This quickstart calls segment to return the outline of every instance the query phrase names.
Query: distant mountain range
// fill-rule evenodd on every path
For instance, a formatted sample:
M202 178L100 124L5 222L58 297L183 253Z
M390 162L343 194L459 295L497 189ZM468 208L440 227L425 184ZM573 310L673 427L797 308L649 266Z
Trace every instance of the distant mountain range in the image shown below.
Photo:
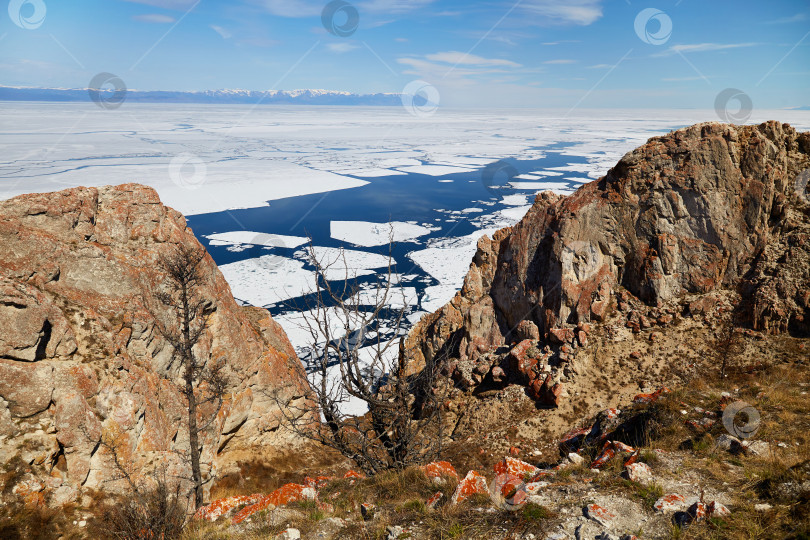
M263 104L341 105L388 106L402 105L400 94L391 93L359 94L337 91L311 89L286 91L259 91L222 89L202 91L152 91L126 90L125 102L155 103ZM92 101L88 89L43 88L0 86L0 101L20 101L83 102ZM102 98L114 96L114 91L101 91Z

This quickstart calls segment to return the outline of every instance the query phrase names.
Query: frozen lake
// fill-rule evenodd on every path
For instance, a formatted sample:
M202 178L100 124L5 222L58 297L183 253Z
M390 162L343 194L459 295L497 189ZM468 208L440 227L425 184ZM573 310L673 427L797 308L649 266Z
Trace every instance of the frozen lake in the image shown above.
M548 189L567 195L583 183L600 177L624 154L653 136L700 121L715 120L714 111L624 110L441 110L427 118L414 117L402 108L269 106L129 105L106 111L91 104L0 103L0 198L83 185L93 186L137 182L155 186L164 203L186 213L189 224L220 266L238 301L268 307L282 324L299 350L308 344L292 308L313 283L304 252L309 235L320 256L334 259L343 247L350 267L362 282L371 282L385 269L390 221L397 243L392 253L409 307L409 324L448 301L460 286L479 237L520 220L536 192ZM810 130L810 111L756 111L751 122L776 119Z

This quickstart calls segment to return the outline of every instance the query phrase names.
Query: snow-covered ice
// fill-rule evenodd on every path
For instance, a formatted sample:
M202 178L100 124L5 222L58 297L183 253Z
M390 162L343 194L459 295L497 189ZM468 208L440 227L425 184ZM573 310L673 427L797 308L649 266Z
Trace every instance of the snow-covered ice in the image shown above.
M424 296L421 303L423 309L432 312L441 307L451 299L460 288L476 249L478 240L485 234L491 235L496 229L479 231L462 237L442 238L429 242L427 248L409 253L408 257L434 278L439 281L439 285L426 287Z
M406 242L413 241L420 237L431 233L433 228L406 222L377 223L361 221L331 221L330 228L332 238L363 247L380 246L388 244L392 236L394 242Z
M249 231L231 231L224 233L218 233L205 236L214 245L249 246L261 246L269 248L295 248L307 243L307 238L302 237L264 233Z
M473 172L475 169L444 165L413 165L415 166L399 167L398 170L404 172L422 174L430 176L443 176L448 174L464 172Z

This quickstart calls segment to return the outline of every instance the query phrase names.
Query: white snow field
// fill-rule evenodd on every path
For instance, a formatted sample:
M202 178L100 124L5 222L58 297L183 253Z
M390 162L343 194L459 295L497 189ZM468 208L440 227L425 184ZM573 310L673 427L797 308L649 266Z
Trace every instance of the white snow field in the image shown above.
M586 158L587 163L556 168L584 173L597 179L626 152L654 136L683 125L716 119L714 111L702 110L479 110L440 110L429 118L416 117L399 107L216 106L184 104L124 104L120 109L104 110L91 103L0 103L0 198L82 185L96 186L137 181L155 187L165 203L188 215L269 205L274 199L360 187L367 183L360 177L393 176L412 171L436 175L475 169L504 158L542 158L543 146L568 142L563 155ZM776 118L805 130L810 128L810 111L755 110L750 122Z

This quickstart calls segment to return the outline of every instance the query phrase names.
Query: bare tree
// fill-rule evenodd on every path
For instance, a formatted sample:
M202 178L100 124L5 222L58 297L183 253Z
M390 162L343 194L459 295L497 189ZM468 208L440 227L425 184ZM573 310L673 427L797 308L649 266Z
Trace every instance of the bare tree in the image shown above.
M226 382L223 375L224 359L199 358L195 348L206 333L213 308L212 302L201 295L202 265L206 251L201 247L190 247L180 243L171 253L160 257L159 264L167 276L166 289L158 293L157 299L172 312L174 319L172 326L158 323L158 329L173 349L173 361L177 360L182 382L180 389L187 402L187 423L189 442L188 460L191 466L195 508L203 505L203 486L211 479L203 480L201 468L200 434L211 426L221 408L226 388ZM207 418L198 421L204 408Z
M713 342L715 354L720 364L720 378L723 379L727 377L727 373L730 361L740 355L744 349L744 345L740 340L738 333L735 330L735 326L736 319L734 311L730 311L727 313L723 314L720 321L719 334Z
M295 433L335 449L354 461L365 473L372 474L389 469L398 469L435 459L441 449L442 423L439 394L436 387L438 371L436 361L431 361L417 373L410 373L399 352L404 322L410 303L394 269L393 242L389 243L387 272L372 285L360 286L343 251L330 259L330 252L319 252L310 239L308 258L315 271L315 286L304 302L300 324L309 334L309 354L303 358L307 366L307 381L312 391L312 400L304 405L280 401L281 391L273 396ZM305 408L312 407L313 402L323 421L313 423Z

